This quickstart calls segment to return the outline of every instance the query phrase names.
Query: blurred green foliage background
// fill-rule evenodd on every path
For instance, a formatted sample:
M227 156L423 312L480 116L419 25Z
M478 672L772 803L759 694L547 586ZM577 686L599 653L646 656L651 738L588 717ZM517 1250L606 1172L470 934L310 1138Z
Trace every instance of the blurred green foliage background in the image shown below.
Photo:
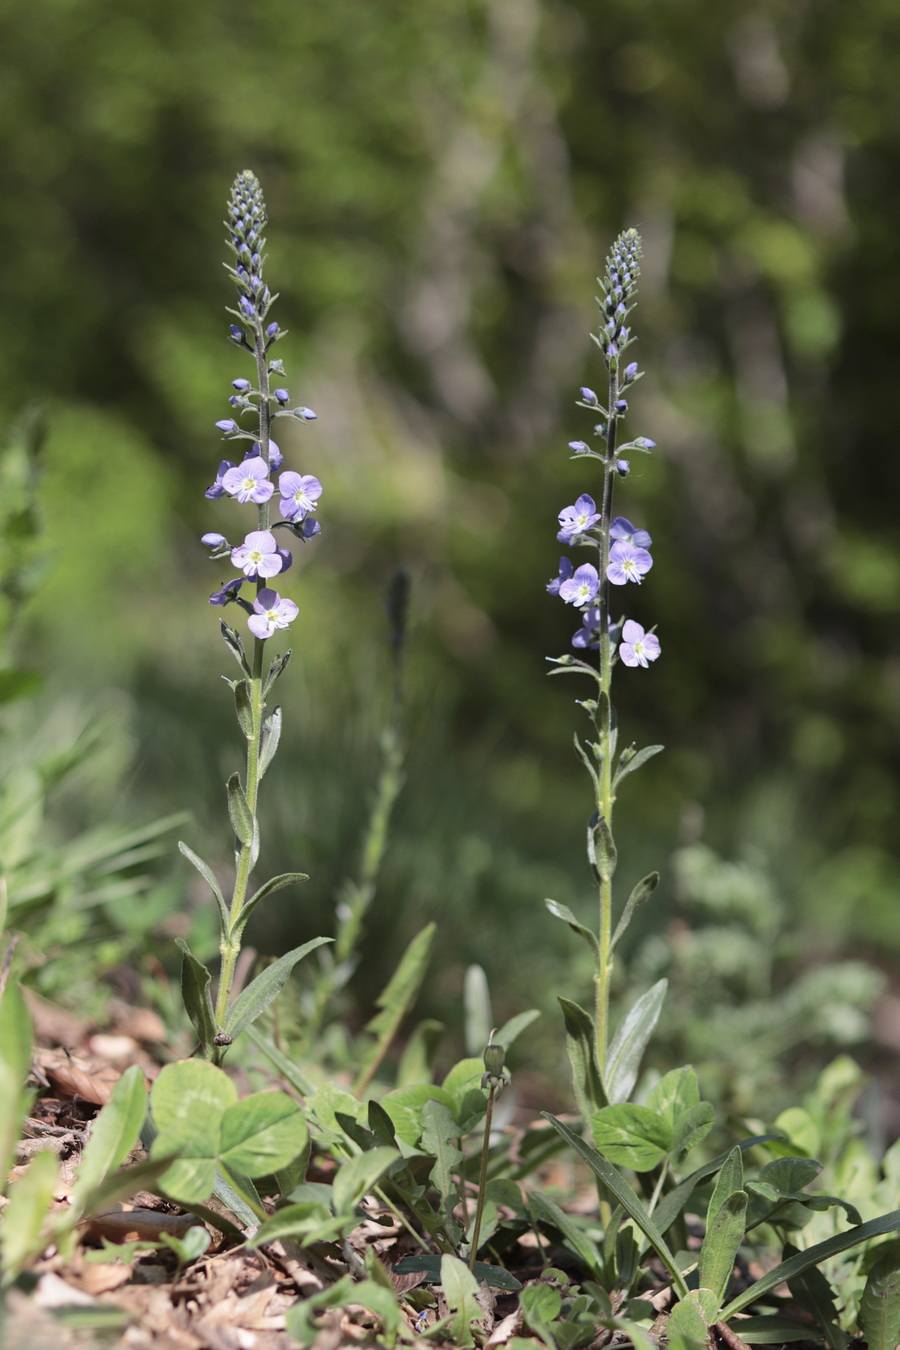
M655 866L670 876L636 940L680 914L668 859L678 841L697 839L765 871L796 934L788 954L801 964L842 951L898 960L898 730L900 726L900 460L895 445L900 127L896 65L900 10L888 0L754 0L738 7L687 0L256 0L19 1L0 9L0 229L4 415L41 402L49 415L40 503L49 561L20 625L15 658L47 675L40 703L10 706L5 725L44 719L63 701L119 719L104 788L62 798L55 827L63 836L99 810L127 824L188 808L187 841L227 869L230 847L221 785L239 761L230 697L217 676L232 669L206 596L227 574L210 564L196 536L238 522L240 509L202 497L223 452L213 425L244 362L227 343L221 221L232 176L247 166L260 176L270 209L269 254L291 392L320 418L279 438L290 464L322 478L322 538L296 560L294 660L280 688L288 728L266 789L268 872L302 866L312 882L261 914L251 938L262 951L280 951L330 927L334 888L354 866L390 690L382 590L397 564L413 574L408 775L355 989L362 1018L405 942L427 919L439 918L441 962L426 990L424 1012L447 1011L470 961L484 965L502 1012L586 990L581 951L540 902L550 895L589 917L595 904L582 850L588 789L571 749L574 682L546 682L544 656L566 650L575 621L543 588L557 567L556 513L592 484L565 449L592 421L574 405L579 384L601 385L592 343L594 281L614 234L635 223L646 245L636 352L645 368L627 430L658 442L621 490L618 508L652 532L656 566L628 613L659 628L664 657L651 671L619 672L616 696L625 737L668 746L621 794L617 827L623 888ZM180 860L174 904L196 915L207 903Z

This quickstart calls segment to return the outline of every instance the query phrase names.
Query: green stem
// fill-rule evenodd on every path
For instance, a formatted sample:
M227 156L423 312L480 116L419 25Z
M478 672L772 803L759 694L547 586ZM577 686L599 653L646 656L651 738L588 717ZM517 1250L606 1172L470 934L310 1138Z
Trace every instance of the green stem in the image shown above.
M485 1200L490 1136L495 1089L493 1080L490 1085L486 1111L478 1195L476 1211L472 1234L469 1261L469 1270L473 1272L478 1248Z
M600 645L599 654L600 694L596 726L601 756L597 802L598 815L605 820L611 834L614 798L612 784L612 708L611 699L612 647L610 639L609 586L607 571L609 565L613 486L616 462L617 418L614 410L618 395L618 377L616 370L609 370L607 448L600 522L600 587L597 595L600 620ZM612 877L604 876L599 883L599 951L595 981L595 1029L597 1058L601 1073L605 1071L609 1033L609 992L612 967L611 941L612 925Z

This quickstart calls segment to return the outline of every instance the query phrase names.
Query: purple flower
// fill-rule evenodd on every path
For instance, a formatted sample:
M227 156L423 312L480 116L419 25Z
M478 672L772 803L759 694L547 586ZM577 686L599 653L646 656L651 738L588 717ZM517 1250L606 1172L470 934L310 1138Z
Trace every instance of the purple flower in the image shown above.
M627 411L628 407L627 401L623 399L618 399L615 404L615 409L619 414L623 414Z
M278 547L276 551L281 560L281 572L284 573L292 566L293 560L293 556L287 548L283 547Z
M208 533L201 537L201 543L211 549L217 548L227 542L224 535L216 533Z
M651 537L647 531L640 529L636 530L629 520L623 517L617 517L613 520L610 530L610 538L627 542L640 549L648 549L652 543Z
M616 461L616 470L620 477L625 478L630 471L630 462L621 458ZM642 531L641 533L647 533Z
M223 485L223 480L225 473L234 467L231 461L223 460L219 466L215 482L205 491L205 496L210 499L214 499L222 497L225 493L225 489Z
M250 382L243 378L239 378L232 381L232 387L240 392L247 392L251 387Z
M267 326L266 333L267 338L272 339L278 334L280 330L277 322L274 322Z
M288 402L290 396L289 391L283 388L278 388L274 390L274 396L276 399L282 406Z
M270 469L279 469L283 462L283 455L276 443L270 438L268 442L268 460ZM261 442L254 442L251 451L248 451L248 457L252 454L266 458L262 454Z
M589 446L583 441L573 441L568 443L569 448L576 452L582 453L589 450Z
M600 613L598 607L592 607L583 613L583 626L573 635L572 646L585 649L595 649L599 647L599 635Z
M238 424L232 419L224 419L216 422L215 424L217 428L224 433L227 433L238 430Z
M559 595L565 602L581 606L590 604L596 596L599 586L599 575L595 567L590 564L584 564L577 569L571 578L562 582L559 588Z
M598 402L596 392L586 387L581 387L580 391L582 400L587 403L594 405Z
M626 367L624 372L625 380L629 382L633 380L637 374L638 370L638 362L633 362Z
M559 595L561 584L571 578L574 570L572 562L564 556L560 558L559 574L548 583L546 587L547 592L552 595Z
M657 659L661 650L658 638L652 633L646 633L642 626L631 620L625 620L622 631L622 640L619 647L619 654L623 662L630 667L641 666L646 668L649 662Z
M291 470L280 475L279 480L279 490L282 499L280 504L282 514L287 520L303 519L311 511L315 509L316 502L322 492L322 487L318 479L311 475L301 475Z
M302 521L302 524L295 520L291 522L291 526L292 532L304 542L308 541L321 533L321 525L319 521L310 515Z
M232 550L231 559L234 564L242 569L246 577L272 577L283 571L283 559L279 551L274 535L269 531L253 531L246 536L243 544Z
M607 576L610 582L617 585L623 585L630 581L639 583L653 565L652 557L646 549L636 548L630 543L619 538L610 548L610 560L607 570Z
M252 319L254 316L254 311L253 306L246 296L242 296L239 301L239 307L246 317Z
M232 324L229 327L229 340L240 346L247 345L243 330L238 325Z
M302 406L293 410L294 416L308 421L311 420L317 420L317 414L308 407Z
M251 501L259 505L269 500L274 491L274 486L268 477L269 467L261 457L244 459L241 465L228 469L222 480L224 489L242 503Z
M254 602L255 613L248 619L248 627L259 640L267 639L278 629L285 629L298 615L298 606L288 598L281 598L277 592L266 588L259 592Z
M224 585L219 591L212 594L209 599L209 604L219 606L223 606L237 599L237 594L243 582L244 577L239 577L233 579Z
M570 544L576 536L588 530L600 517L595 508L595 501L588 495L584 494L579 497L574 505L566 508L560 513L558 519L562 527L557 536L557 540L566 544Z

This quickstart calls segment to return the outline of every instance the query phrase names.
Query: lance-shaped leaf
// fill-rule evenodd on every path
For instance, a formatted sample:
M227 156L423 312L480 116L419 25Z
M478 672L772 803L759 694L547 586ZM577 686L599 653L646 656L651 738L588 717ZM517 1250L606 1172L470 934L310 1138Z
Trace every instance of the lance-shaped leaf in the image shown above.
M659 873L652 872L636 884L629 897L611 940L610 951L614 951L623 934L627 929L636 910L650 899L659 882Z
M651 758L659 753L665 748L661 745L654 745L635 752L631 747L623 751L613 781L613 789L617 788L623 778L639 768Z
M107 1175L120 1166L138 1142L146 1114L147 1100L143 1072L139 1065L131 1065L117 1082L108 1101L95 1120L88 1140L83 1151L71 1197L72 1207L82 1214L91 1193Z
M712 1290L715 1296L717 1313L724 1298L733 1272L736 1256L744 1235L748 1197L746 1191L740 1190L729 1195L719 1207L708 1225L701 1249L699 1268L699 1284L701 1288Z
M566 923L576 933L586 941L591 950L594 957L595 965L600 964L599 943L595 933L580 923L569 908L565 905L550 899L545 899L545 906L551 914Z
M789 1282L796 1275L868 1240L900 1229L900 1210L894 1210L878 1218L868 1221L823 1241L783 1261L732 1300L721 1312L719 1320L726 1321L753 1303L780 1284Z
M604 1077L606 1093L611 1104L627 1101L636 1081L645 1049L659 1018L667 989L667 979L661 979L635 1003L620 1023L609 1049Z
M590 775L595 787L595 790L598 794L600 789L599 776L596 759L593 762L582 744L581 740L576 731L574 735L574 745L576 752Z
M451 1110L442 1102L429 1100L422 1109L423 1127L420 1148L435 1157L435 1164L430 1174L430 1180L440 1194L445 1222L453 1223L452 1211L456 1196L456 1189L451 1172L463 1161L463 1155L457 1144L458 1127Z
M3 1213L0 1252L0 1263L5 1283L16 1277L30 1257L37 1255L47 1239L42 1234L45 1220L51 1207L58 1179L58 1164L56 1156L50 1150L41 1150L35 1154L25 1170L10 1186L8 1202Z
M264 698L268 696L268 694L275 683L283 673L287 666L292 656L292 651L289 649L281 655L273 659L270 665L265 681L263 694Z
M417 934L406 948L395 972L377 1001L378 1011L365 1028L376 1037L374 1044L364 1053L354 1090L358 1095L362 1093L376 1071L398 1030L402 1020L417 994L426 970L436 927L435 923L430 923Z
M263 1012L278 994L296 964L312 951L324 944L333 941L328 937L318 937L287 953L265 969L246 987L232 1005L226 1017L224 1030L233 1040Z
M250 739L254 736L254 723L249 680L241 680L234 682L233 687L237 720L245 738Z
M236 837L243 846L248 847L252 844L254 837L254 818L238 774L234 773L229 778L226 786L229 817Z
M336 1215L353 1216L353 1212L363 1197L375 1187L401 1155L397 1148L389 1146L378 1146L352 1158L341 1166L335 1176L333 1187L333 1202Z
M830 1283L817 1267L811 1267L792 1278L788 1285L790 1292L796 1303L816 1319L831 1350L845 1350L849 1339L838 1323L838 1312ZM783 1256L794 1255L798 1249L786 1243ZM894 1350L897 1342L896 1336L889 1349ZM871 1340L867 1337L871 1348Z
M729 1195L743 1190L743 1164L742 1151L739 1146L735 1146L728 1155L721 1167L708 1205L706 1218L707 1228L713 1221L718 1211Z
M251 672L246 656L242 641L238 633L222 620L220 620L220 626L223 638L234 655L245 675L249 677Z
M26 1110L24 1083L29 1068L32 1036L31 1023L25 1003L18 985L10 982L0 997L0 1189L4 1185L12 1162L22 1120Z
M671 1276L674 1289L682 1299L687 1295L687 1287L673 1255L654 1221L647 1212L636 1194L616 1168L560 1121L547 1112L541 1112L563 1138L587 1163L604 1184L613 1197L631 1217L647 1239Z
M475 1277L458 1257L445 1254L441 1260L441 1285L443 1294L451 1313L448 1329L448 1338L455 1347L471 1347L474 1343L471 1329L473 1322L483 1321L485 1314L477 1299L478 1283Z
M213 1043L217 1030L210 992L211 973L193 954L184 939L176 938L176 944L182 952L181 989L185 1008L197 1034L203 1054L207 1058L212 1052Z
M590 1271L598 1277L602 1279L602 1261L599 1252L594 1245L563 1210L547 1197L535 1191L528 1197L528 1212L533 1223L549 1223L559 1232L574 1255L581 1259Z
M179 850L192 864L208 884L214 895L217 903L223 933L227 933L229 921L228 909L212 868L183 842L179 840L178 845Z
M235 929L236 933L242 933L248 919L253 911L260 902L268 896L288 886L309 880L308 874L292 872L275 876L262 885L245 904L239 916Z
M609 1105L596 1057L595 1029L592 1019L587 1012L571 1000L557 996L565 1020L567 1053L572 1074L573 1090L579 1111L585 1121L589 1120L597 1109Z
M587 834L587 849L590 862L598 878L603 881L610 881L615 871L617 860L617 851L609 825L605 818L594 813L588 825Z
M875 1262L870 1271L860 1302L860 1319L863 1335L868 1344L868 1350L894 1350L900 1340L900 1267L895 1257L887 1255Z
M263 777L272 760L280 742L282 727L282 713L280 707L276 707L270 715L264 719L262 733L259 762L259 778Z

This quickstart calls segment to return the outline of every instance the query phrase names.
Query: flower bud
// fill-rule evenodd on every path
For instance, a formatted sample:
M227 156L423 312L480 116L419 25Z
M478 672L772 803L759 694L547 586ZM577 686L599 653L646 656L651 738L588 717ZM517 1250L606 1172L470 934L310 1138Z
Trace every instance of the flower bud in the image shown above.
M597 397L595 392L589 388L585 387L581 387L580 392L582 400L587 403L594 405L597 403Z
M232 381L232 387L242 393L248 391L251 387L250 383L247 379L239 378Z
M289 391L283 388L278 388L274 390L274 396L276 399L282 406L288 402L289 398Z
M499 1078L503 1073L505 1057L505 1050L503 1046L491 1043L486 1046L483 1055L485 1072L493 1078Z

